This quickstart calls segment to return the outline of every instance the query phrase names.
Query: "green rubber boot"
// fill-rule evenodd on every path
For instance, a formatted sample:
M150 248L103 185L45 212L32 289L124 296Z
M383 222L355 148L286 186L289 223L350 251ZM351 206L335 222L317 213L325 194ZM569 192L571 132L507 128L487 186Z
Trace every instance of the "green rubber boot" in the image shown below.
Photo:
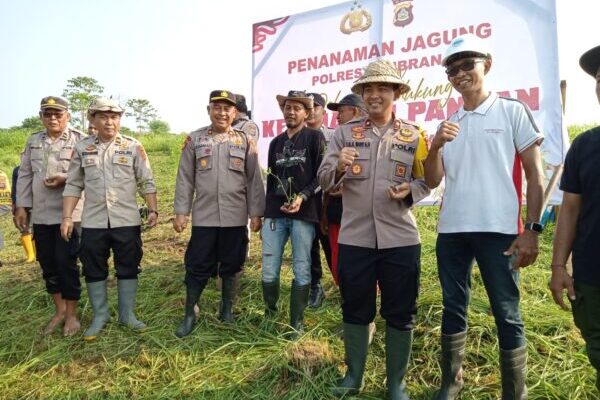
M117 283L118 289L118 299L119 323L137 332L142 332L147 329L147 326L142 322L137 319L134 313L136 295L138 284L138 279L119 279Z
M526 385L527 361L527 347L524 346L520 348L512 350L506 350L500 349L500 359L502 383L502 400L526 400L528 397L528 391Z
M220 306L219 316L219 320L226 323L233 323L235 322L232 310L235 294L235 275L222 276L222 298Z
M272 282L262 282L263 297L265 304L265 317L271 317L275 316L278 310L277 304L279 297L280 288L280 284L279 280Z
M204 280L200 282L190 279L186 283L186 296L185 313L184 318L176 330L176 336L180 338L187 336L192 332L196 322L196 317L194 309L208 281Z
M404 377L407 371L408 363L411 352L412 340L412 331L402 331L386 325L386 371L388 394L388 400L410 400L405 391Z
M295 340L304 333L303 318L304 312L307 306L309 298L310 285L299 286L293 281L290 296L290 325L293 330L290 336L290 340Z
M107 280L102 281L86 283L89 299L94 313L92 321L88 329L85 331L83 336L84 340L89 341L95 340L100 332L110 320L110 316L107 299Z
M336 385L332 390L332 394L337 397L340 397L358 394L363 386L363 377L367 357L368 345L369 329L368 325L360 325L345 323L343 324L344 334L345 362L347 366L345 377L338 381Z
M454 334L446 335L442 333L441 342L442 354L440 363L442 374L441 388L435 395L434 400L456 400L464 385L463 377L462 364L464 358L466 341L467 335L467 331Z

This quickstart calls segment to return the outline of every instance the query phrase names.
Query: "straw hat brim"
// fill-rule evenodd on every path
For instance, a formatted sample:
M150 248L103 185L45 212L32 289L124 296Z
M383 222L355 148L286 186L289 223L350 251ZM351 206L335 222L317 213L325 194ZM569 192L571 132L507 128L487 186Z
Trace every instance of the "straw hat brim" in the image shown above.
M276 95L277 102L282 110L284 106L286 101L289 100L299 102L303 104L307 109L313 109L314 106L313 99L309 97L290 97L282 95Z
M385 75L375 75L373 76L364 76L358 79L354 84L351 89L352 92L359 95L362 95L362 86L369 83L386 83L395 84L399 85L400 91L400 95L410 91L410 86L405 83L401 80L396 77Z

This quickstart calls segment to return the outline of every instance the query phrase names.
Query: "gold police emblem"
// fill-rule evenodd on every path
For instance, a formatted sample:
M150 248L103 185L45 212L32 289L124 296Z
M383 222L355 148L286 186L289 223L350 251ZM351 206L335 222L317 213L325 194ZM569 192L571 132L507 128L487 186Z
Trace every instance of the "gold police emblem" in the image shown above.
M351 171L353 175L360 175L362 171L362 166L359 164L356 164L352 165Z
M398 163L397 163L395 167L395 176L404 178L406 175L406 166L402 164Z
M356 140L361 140L365 138L365 133L364 135L365 128L361 126L357 126L359 127L353 127L352 130L352 138Z
M354 32L361 31L359 32L366 31L371 26L372 22L372 17L370 13L366 10L359 4L358 0L354 0L354 4L351 8L350 12L346 13L343 17L340 23L340 31L345 34L350 34Z
M49 98L51 99L48 99L46 104L51 105L57 104L56 103L56 102L54 98Z
M228 92L226 91L222 91L220 95L222 97L228 97Z
M200 161L200 165L203 169L204 168L207 166L207 160L204 158L203 157Z
M125 157L122 156L118 158L118 163L121 164L128 164L128 159L129 158Z
M413 7L412 0L392 0L394 5L394 14L393 23L395 26L402 27L406 26L412 22L414 18L412 11Z

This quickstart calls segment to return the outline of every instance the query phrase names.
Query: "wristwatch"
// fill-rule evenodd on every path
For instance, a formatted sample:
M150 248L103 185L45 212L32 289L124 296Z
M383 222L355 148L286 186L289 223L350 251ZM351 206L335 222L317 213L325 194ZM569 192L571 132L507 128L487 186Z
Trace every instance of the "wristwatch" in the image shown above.
M538 233L542 233L543 231L543 225L533 222L529 222L524 225L524 229L532 231Z

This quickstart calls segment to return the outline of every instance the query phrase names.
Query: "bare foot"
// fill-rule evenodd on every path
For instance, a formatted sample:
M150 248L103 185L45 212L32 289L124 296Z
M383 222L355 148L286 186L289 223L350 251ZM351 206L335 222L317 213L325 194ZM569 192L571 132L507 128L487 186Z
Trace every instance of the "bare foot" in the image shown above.
M65 318L65 320L63 330L63 336L67 337L75 335L80 329L81 327L80 323L76 316L70 316Z
M54 331L58 325L62 323L64 319L64 313L58 313L57 315L56 313L43 330L42 334L45 336L51 335Z

